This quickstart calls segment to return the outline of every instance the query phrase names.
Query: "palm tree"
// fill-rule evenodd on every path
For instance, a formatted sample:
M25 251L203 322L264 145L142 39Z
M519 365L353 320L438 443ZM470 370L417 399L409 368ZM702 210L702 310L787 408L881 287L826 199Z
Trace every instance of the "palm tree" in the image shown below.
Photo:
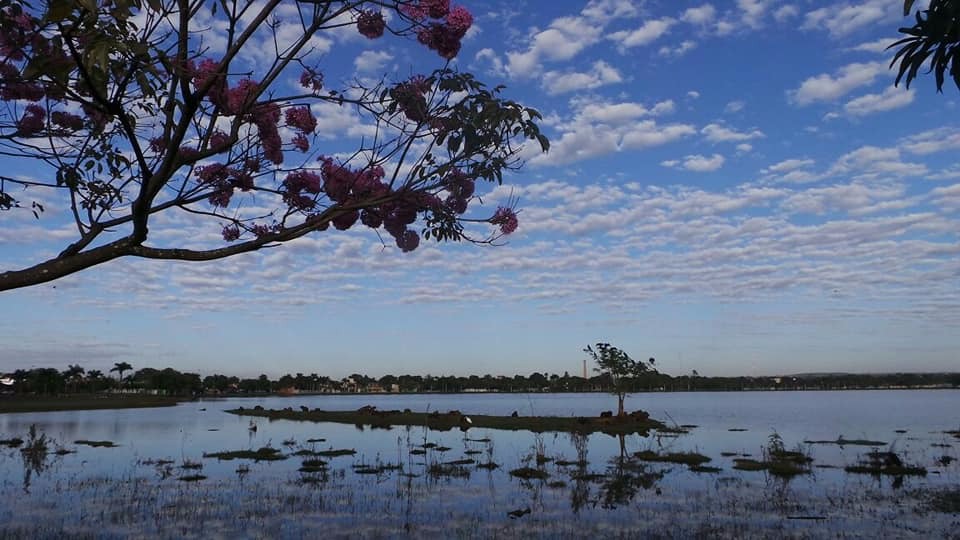
M115 371L118 372L118 378L121 382L123 379L123 375L122 377L123 372L127 371L132 370L133 366L125 361L121 362L115 363L114 367L110 369L110 373Z
M82 379L85 369L79 365L68 365L68 369L63 372L64 377L73 387L73 391L76 392L79 381Z

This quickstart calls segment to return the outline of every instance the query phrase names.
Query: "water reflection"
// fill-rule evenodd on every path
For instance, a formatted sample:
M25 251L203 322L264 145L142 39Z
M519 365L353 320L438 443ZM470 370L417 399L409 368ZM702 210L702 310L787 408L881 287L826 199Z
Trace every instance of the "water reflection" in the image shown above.
M673 520L676 536L697 536L700 523L720 519L721 534L744 529L756 536L819 536L833 534L942 536L943 516L929 513L914 494L928 486L960 485L960 463L954 461L956 447L944 445L942 429L954 427L955 418L944 418L936 435L911 428L912 441L904 439L897 451L909 462L930 468L929 477L905 478L850 475L842 467L859 462L863 449L818 445L807 449L819 463L834 466L794 477L780 477L765 471L732 470L733 460L748 452L762 461L771 426L741 418L712 427L700 419L671 416L704 426L675 438L616 437L479 430L438 432L415 427L358 431L353 425L261 421L254 431L249 420L210 409L200 413L198 403L161 411L145 410L129 416L125 436L115 438L117 417L110 412L72 415L0 415L0 437L21 436L26 440L30 417L38 420L37 438L46 432L58 438L114 439L121 447L105 449L78 446L75 453L57 458L53 442L44 460L32 462L16 448L0 458L0 522L10 525L10 536L31 537L37 526L52 520L72 528L65 536L104 535L82 517L106 512L117 517L116 534L137 536L158 522L162 525L150 535L175 536L181 531L210 536L264 536L280 529L291 536L450 536L452 530L474 537L585 536L597 531L662 531ZM635 451L654 448L660 452L697 450L711 457L719 472L699 474L682 465L639 461ZM273 447L287 458L279 461L219 460L204 454ZM784 420L783 439L788 448L806 439L828 439L821 432L840 432L836 426L819 427L819 432L798 432ZM895 427L879 421L855 435L879 439ZM820 529L788 521L791 516L832 516ZM196 473L182 468L187 461L201 462L204 479L188 483L177 479ZM544 477L514 477L510 472L527 466ZM301 455L338 450L356 452L337 456ZM325 463L305 471L308 460L321 460ZM196 531L194 523L218 524ZM404 408L402 400L382 408ZM749 431L727 432L732 425ZM44 529L47 538L60 530Z

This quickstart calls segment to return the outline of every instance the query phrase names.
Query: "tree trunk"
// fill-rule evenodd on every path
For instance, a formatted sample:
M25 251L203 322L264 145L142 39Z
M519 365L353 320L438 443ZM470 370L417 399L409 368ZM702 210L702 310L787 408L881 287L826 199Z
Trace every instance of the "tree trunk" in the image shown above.
M622 417L626 415L624 408L625 395L624 394L620 394L619 396L618 394L618 417Z

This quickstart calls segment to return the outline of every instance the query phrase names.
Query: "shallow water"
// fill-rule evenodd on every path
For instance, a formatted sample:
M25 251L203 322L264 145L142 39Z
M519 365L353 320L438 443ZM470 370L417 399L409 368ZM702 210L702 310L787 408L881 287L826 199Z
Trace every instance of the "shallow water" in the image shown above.
M42 470L30 469L17 449L0 449L0 523L8 524L0 536L188 537L419 536L588 536L600 533L627 534L638 531L667 537L706 536L941 536L955 527L956 515L928 511L925 492L960 484L959 463L941 464L942 457L957 458L958 440L942 432L960 427L960 391L928 391L774 392L636 394L627 399L628 409L642 409L671 424L697 425L684 435L627 436L622 442L624 450L697 451L710 457L720 473L693 473L681 464L619 462L621 440L601 433L581 439L565 434L472 430L467 434L401 427L373 430L347 425L255 419L257 431L248 430L250 419L222 412L235 407L354 409L371 403L381 409L456 410L469 414L588 416L613 407L616 399L606 394L509 394L310 396L201 400L169 408L0 414L0 438L25 437L30 424L74 453L50 457ZM869 447L803 444L804 440L835 440L839 437L880 441L910 462L928 468L927 477L906 478L897 488L891 479L845 473L841 467L855 463ZM774 430L788 449L798 448L815 458L813 473L785 481L760 472L736 471L721 451L760 457ZM225 461L203 457L204 453L265 447L270 445L288 455L298 450L355 449L356 455L328 458L327 473L299 473L302 457L273 462ZM555 459L578 460L578 447L587 467L541 463L546 480L519 480L507 472L522 466L537 468L536 453ZM444 462L469 458L501 465L491 472L471 465L441 467ZM387 464L399 468L376 474L357 474L355 466ZM73 443L79 439L113 441L117 448L93 448ZM427 442L450 450L429 449L422 456L410 453ZM193 473L207 477L194 483L177 480ZM507 512L528 509L530 513L513 520ZM199 470L181 469L185 461L202 464ZM250 472L236 473L243 463Z

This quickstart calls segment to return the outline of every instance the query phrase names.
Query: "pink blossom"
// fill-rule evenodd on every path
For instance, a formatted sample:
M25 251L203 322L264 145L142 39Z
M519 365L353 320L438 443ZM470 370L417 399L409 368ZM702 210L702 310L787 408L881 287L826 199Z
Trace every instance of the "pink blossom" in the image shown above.
M285 111L285 119L288 126L293 127L304 134L312 134L315 130L317 126L317 120L312 113L309 106L303 106L288 108Z
M331 220L334 226L338 230L346 230L353 226L354 223L358 220L360 213L358 210L350 210L335 217Z
M226 99L223 105L225 113L230 115L237 114L243 111L245 107L250 105L259 88L259 84L248 78L240 80L235 87L226 91Z
M408 229L395 238L397 246L405 253L415 250L419 244L419 235L414 231Z
M460 52L462 33L458 30L452 29L449 25L443 24L433 24L418 31L417 35L418 41L431 49L436 51L442 57L448 59L454 58Z
M360 220L364 225L375 229L380 227L383 223L383 219L379 211L375 209L367 208L361 211Z
M222 236L225 241L230 242L234 241L240 238L240 231L239 227L235 224L223 226L222 232Z
M35 104L30 104L25 107L25 112L17 124L17 134L27 136L35 134L43 129L45 124L46 112L44 108Z
M370 10L361 12L357 18L357 25L359 33L370 39L380 38L383 35L385 27L385 21L381 13Z
M185 161L189 161L196 158L199 154L199 152L196 148L188 146L183 146L179 148L178 153L181 159Z
M317 92L322 89L323 83L323 79L322 75L311 69L307 68L303 72L300 77L300 83L302 87L313 90L313 92Z
M499 225L503 235L508 235L514 232L518 226L518 221L517 216L513 209L505 207L498 207L498 208L494 215L490 220L490 224Z
M222 207L224 208L228 206L234 190L232 186L227 185L220 187L211 193L207 200L214 206L217 207Z
M395 86L389 92L392 99L396 102L407 118L415 122L422 122L427 120L428 107L425 95L430 89L430 82L421 76L417 76Z
M218 130L215 130L211 135L209 139L209 147L212 149L219 149L225 147L228 143L230 138L228 134Z
M271 233L271 229L269 226L262 224L254 224L250 229L251 232L259 238L267 235Z
M446 19L447 26L454 32L459 34L461 38L463 37L472 25L473 21L473 16L467 9L461 6L457 6L451 10Z
M310 144L306 136L301 133L295 136L292 141L291 141L294 147L302 152L308 152Z
M84 121L80 116L62 111L55 111L51 113L51 121L62 128L74 131L82 129L84 125Z

